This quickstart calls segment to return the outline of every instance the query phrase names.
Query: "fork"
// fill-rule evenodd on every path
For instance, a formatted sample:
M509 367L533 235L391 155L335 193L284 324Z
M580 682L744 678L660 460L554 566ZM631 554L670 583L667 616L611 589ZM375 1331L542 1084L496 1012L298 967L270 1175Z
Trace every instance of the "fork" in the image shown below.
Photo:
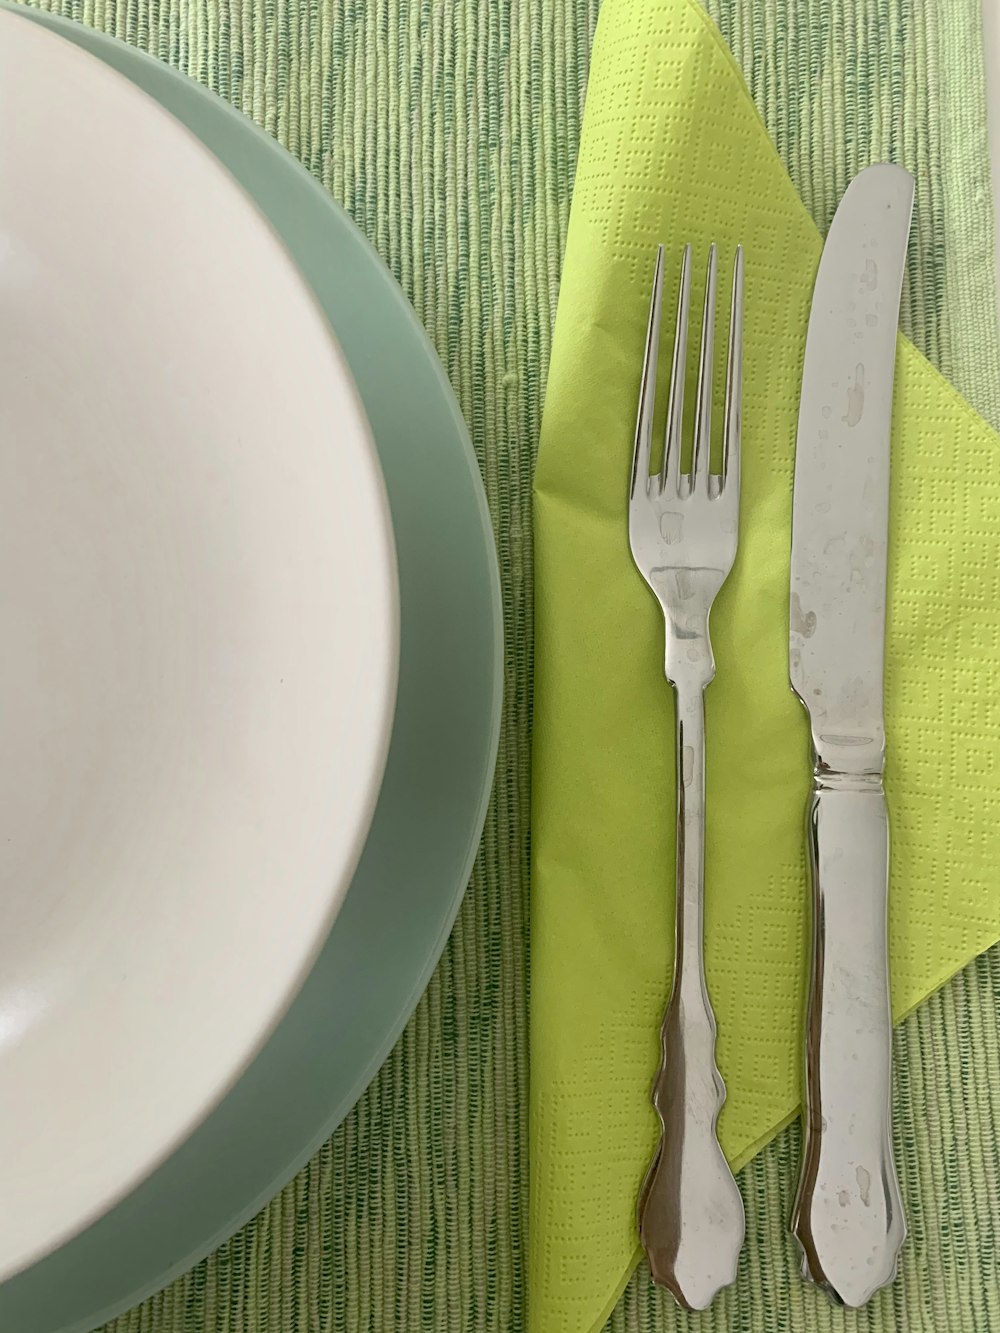
M666 623L665 675L675 691L676 709L677 832L675 950L672 989L661 1028L661 1063L651 1094L662 1132L638 1200L639 1232L654 1278L685 1309L706 1309L718 1291L734 1281L745 1228L743 1202L716 1135L717 1120L726 1092L715 1058L716 1024L706 985L703 952L705 801L704 691L716 672L708 630L711 607L734 563L738 543L744 275L742 247L737 248L733 276L721 476L710 472L712 377L718 253L714 244L709 251L696 396L691 472L681 473L683 402L691 287L691 246L685 247L682 264L662 467L651 476L651 451L665 253L658 247L642 373L629 502L629 536L633 560L660 604Z

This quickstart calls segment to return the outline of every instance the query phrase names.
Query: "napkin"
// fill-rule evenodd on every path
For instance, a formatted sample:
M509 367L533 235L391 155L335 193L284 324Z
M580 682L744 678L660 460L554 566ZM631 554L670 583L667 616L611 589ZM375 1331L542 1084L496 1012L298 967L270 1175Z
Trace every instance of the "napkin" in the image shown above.
M708 690L706 967L719 1025L718 1059L729 1090L719 1134L736 1170L797 1113L800 1095L801 1022L808 955L803 823L809 781L808 728L787 679L787 613L792 477L799 386L810 296L821 245L720 36L693 0L605 0L596 37L535 481L536 641L532 831L531 1186L528 1289L530 1333L589 1333L609 1314L636 1260L635 1198L658 1133L649 1093L670 973L673 915L673 703L662 673L663 617L629 559L625 502L641 355L656 242L666 243L670 274L664 308L674 305L682 243L693 243L698 284L712 239L730 263L738 241L746 248L747 284L741 544L737 564L716 604L711 628L719 675ZM1000 721L991 702L1000 626L1000 440L916 350L900 338L895 392L886 691L889 796L893 838L890 914L893 1010L897 1020L1000 935L1000 885L992 834L1000 818Z

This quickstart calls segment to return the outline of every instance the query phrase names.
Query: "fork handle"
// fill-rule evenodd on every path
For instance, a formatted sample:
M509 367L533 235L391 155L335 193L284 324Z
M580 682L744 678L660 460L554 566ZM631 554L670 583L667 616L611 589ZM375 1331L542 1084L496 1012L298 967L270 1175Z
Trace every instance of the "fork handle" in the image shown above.
M812 963L806 1025L805 1124L802 1171L791 1227L802 1248L804 1276L826 1287L834 1298L847 1306L860 1306L894 1277L898 1252L905 1237L905 1222L893 1157L890 1128L891 1032L886 930L889 834L887 811L879 775L836 780L840 788L816 785L808 811L808 837L813 893Z
M661 1128L659 1143L641 1191L638 1208L640 1236L655 1282L669 1289L682 1308L705 1309L720 1289L734 1282L745 1226L743 1202L718 1140L716 1126L726 1091L715 1061L716 1025L706 986L703 956L704 830L704 698L701 684L686 689L675 684L677 707L677 896L673 987L661 1029L661 1062L652 1093Z

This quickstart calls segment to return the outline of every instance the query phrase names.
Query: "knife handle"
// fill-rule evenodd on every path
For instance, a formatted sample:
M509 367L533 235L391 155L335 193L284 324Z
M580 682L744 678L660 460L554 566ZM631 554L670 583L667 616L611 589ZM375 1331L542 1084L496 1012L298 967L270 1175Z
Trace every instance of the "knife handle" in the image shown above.
M803 1275L826 1287L834 1300L851 1307L861 1306L879 1289L893 1280L906 1229L892 1150L890 1122L891 1068L891 1022L887 952L888 817L880 775L818 777L808 814L808 841L813 893L812 960L806 1027L803 1161L791 1228L803 1250Z

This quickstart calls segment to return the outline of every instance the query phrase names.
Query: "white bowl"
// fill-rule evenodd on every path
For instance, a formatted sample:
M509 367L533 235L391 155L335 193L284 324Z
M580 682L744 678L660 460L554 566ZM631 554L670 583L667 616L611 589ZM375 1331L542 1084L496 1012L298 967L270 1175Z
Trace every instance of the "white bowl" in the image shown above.
M37 1259L94 1220L153 1170L215 1105L259 1050L306 975L348 887L373 811L386 754L395 690L398 614L391 526L376 455L352 381L314 300L270 228L208 151L140 91L74 46L6 12L0 16L0 490L0 1222L0 1281Z

